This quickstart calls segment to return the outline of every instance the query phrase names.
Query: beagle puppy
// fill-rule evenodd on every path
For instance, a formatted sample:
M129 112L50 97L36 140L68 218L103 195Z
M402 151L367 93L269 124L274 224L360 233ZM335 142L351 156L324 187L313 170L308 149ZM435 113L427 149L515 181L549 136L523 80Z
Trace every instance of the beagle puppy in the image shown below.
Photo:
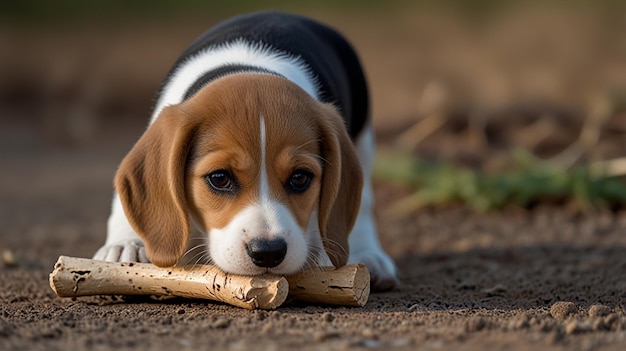
M361 261L370 269L374 291L392 289L397 282L395 265L379 244L373 210L371 175L374 152L374 134L370 123L367 85L358 58L348 42L333 29L301 16L275 12L261 12L235 17L219 24L204 33L185 50L167 76L158 94L149 127L123 160L115 176L115 190L106 243L93 257L98 260L149 262L164 268L178 264L214 263L226 272L248 275L271 273L284 275L321 265L340 266Z

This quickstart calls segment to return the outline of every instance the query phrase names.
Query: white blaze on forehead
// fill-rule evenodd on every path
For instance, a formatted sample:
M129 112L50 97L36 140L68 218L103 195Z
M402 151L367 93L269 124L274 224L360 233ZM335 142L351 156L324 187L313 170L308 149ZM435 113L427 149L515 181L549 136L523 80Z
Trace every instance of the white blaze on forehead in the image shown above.
M286 210L282 204L272 199L270 192L269 181L267 166L267 130L264 117L261 113L260 118L260 147L261 153L260 168L259 172L260 176L259 193L258 205L262 214L265 223L267 227L266 230L268 235L272 237L276 234L283 232L285 229L284 224L293 219L291 218L286 219L285 217L292 217L288 210Z
M266 164L266 150L267 146L266 139L266 130L265 121L263 116L261 113L260 118L260 148L261 152L260 173L260 203L265 204L269 202L269 188L267 171Z

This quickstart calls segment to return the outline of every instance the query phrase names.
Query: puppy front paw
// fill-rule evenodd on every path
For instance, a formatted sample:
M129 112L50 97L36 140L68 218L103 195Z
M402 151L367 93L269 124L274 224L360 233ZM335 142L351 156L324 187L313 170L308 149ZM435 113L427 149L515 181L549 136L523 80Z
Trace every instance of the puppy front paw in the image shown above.
M396 287L399 283L397 276L397 272L395 264L391 258L381 249L373 249L355 253L351 253L349 263L364 263L370 272L371 280L371 289L374 291L386 291L391 290Z
M148 263L150 262L147 257L143 243L139 240L125 240L114 243L105 245L98 250L93 257L93 259L97 260L117 262L141 262Z

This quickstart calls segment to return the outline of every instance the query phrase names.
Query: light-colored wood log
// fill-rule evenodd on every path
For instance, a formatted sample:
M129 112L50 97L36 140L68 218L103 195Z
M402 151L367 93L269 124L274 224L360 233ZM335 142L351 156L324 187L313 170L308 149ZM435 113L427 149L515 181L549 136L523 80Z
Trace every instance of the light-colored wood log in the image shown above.
M274 309L280 306L287 298L288 293L291 300L320 304L360 307L364 306L368 300L370 289L370 279L368 269L363 264L349 265L337 269L330 267L315 267L288 277L264 275L260 276L240 276L225 273L215 266L207 265L198 265L191 267L160 268L151 264L122 262L107 262L81 258L61 256L57 262L54 270L50 275L50 286L59 297L74 297L96 295L144 295L173 296L214 300L249 309Z
M159 268L151 264L120 262L107 262L81 258L61 256L55 265L55 269L50 275L50 285L59 297L72 297L96 295L151 295L206 299L222 302L248 309L275 309L286 300L288 292L288 284L285 278L278 276L242 276L227 274L214 266L205 265L190 267Z
M289 283L289 298L304 302L319 303L342 306L361 307L365 305L369 297L370 289L370 275L365 265L361 264L350 264L337 269L330 267L320 267L307 270L292 276L286 276Z

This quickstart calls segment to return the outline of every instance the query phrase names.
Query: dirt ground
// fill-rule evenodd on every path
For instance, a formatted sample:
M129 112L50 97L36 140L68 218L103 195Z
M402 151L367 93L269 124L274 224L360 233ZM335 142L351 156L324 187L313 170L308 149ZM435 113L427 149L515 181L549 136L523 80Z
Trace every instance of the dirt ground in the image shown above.
M531 209L508 208L479 214L457 206L421 209L404 218L379 217L382 244L397 262L402 283L396 291L372 294L365 308L289 305L274 311L248 311L215 303L181 300L160 302L143 299L95 298L60 299L48 287L48 276L58 255L90 257L103 242L112 191L111 180L117 165L144 128L152 93L180 50L208 24L197 19L187 22L105 25L100 22L60 26L54 30L2 28L0 41L13 49L2 53L0 100L0 249L4 254L0 269L0 350L154 350L221 349L244 350L314 349L623 350L626 346L626 213L601 210L583 213L552 205L539 205ZM447 87L450 111L484 111L492 135L507 136L475 144L466 125L451 124L422 144L415 152L428 156L462 160L488 155L513 143L519 124L555 110L560 129L540 148L546 155L563 148L580 129L588 97L624 86L626 47L614 33L614 24L584 11L548 15L551 31L542 30L546 15L504 14L486 28L450 15L428 14L401 9L391 14L308 11L312 15L334 24L351 37L362 55L372 86L375 125L382 147L393 147L402 130L425 115L423 91L434 83ZM600 156L615 157L623 147L623 114L614 115L612 131L601 140ZM375 185L379 213L407 192L378 178ZM524 46L524 39L530 45L546 45L542 60L514 60L516 47L505 47L510 40ZM536 20L533 32L517 32L526 15ZM532 107L511 112L511 106L527 105ZM598 37L603 44L602 56L597 53ZM579 61L562 60L573 55Z

